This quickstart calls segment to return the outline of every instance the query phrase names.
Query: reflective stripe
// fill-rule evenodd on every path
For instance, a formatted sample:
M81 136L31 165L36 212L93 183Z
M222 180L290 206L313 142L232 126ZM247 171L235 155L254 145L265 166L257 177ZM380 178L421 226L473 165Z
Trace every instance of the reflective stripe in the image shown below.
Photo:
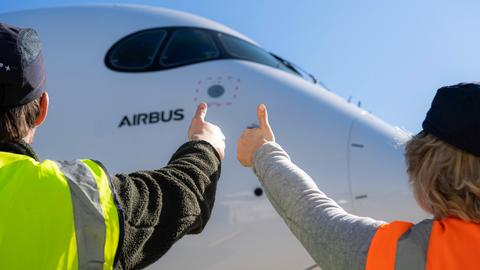
M367 270L406 270L404 269L415 270L425 269L428 270L454 270L452 269L470 270L479 269L478 264L478 252L480 249L480 224L466 221L453 217L449 217L439 220L425 220L405 231L402 235L398 235L399 230L403 227L402 223L393 222L382 227L382 230L378 230L371 244L367 260ZM385 264L385 262L390 262L393 254L395 261L391 264ZM375 267L381 265L383 267Z
M398 240L404 233L410 229L413 225L412 223L397 221L395 221L390 223L381 225L378 229L371 242L368 253L366 265L366 270L393 270L395 266L395 261L397 245Z
M372 240L369 250L367 261L366 270L425 270L426 268L431 234L434 220L425 220L415 225L407 222L399 222L397 221L381 226Z
M425 220L409 228L411 229L401 236L397 244L397 252L396 257L395 270L422 270L426 269L427 254L428 250L430 237L432 229L433 220Z
M123 222L120 217L121 213L121 208L116 202L116 197L114 192L113 185L106 170L101 163L91 160L82 160L90 170L96 180L100 196L101 205L105 222L106 230L104 250L104 270L111 270L115 265L115 260L120 239L122 233L120 223L123 227Z
M64 161L57 161L58 166L66 178L70 189L74 216L74 221L78 258L78 265L79 269L103 269L104 259L104 250L106 230L105 222L100 200L100 197L96 182L91 172L83 162L79 161L70 162Z
M56 162L49 160L40 163L29 157L15 154L0 152L0 255L0 269L100 269L109 270L113 269L115 255L118 247L120 234L119 209L114 205L115 194L109 186L110 182L106 171L98 164L89 160L70 162Z

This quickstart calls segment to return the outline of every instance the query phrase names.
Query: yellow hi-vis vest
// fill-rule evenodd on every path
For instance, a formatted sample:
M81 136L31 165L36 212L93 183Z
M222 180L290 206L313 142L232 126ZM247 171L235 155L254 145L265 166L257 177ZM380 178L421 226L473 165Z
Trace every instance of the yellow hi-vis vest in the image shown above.
M119 214L114 199L108 176L99 164L91 160L79 160L71 162L47 161L40 163L27 156L0 152L0 269L112 269L119 240Z

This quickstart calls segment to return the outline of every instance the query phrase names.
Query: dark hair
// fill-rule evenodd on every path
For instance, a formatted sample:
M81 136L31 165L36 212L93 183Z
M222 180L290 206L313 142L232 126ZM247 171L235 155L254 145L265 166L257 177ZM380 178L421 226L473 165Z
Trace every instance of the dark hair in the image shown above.
M24 105L14 107L2 110L0 110L0 141L12 141L22 139L27 136L30 130L35 127L34 123L40 113L40 98L38 98Z

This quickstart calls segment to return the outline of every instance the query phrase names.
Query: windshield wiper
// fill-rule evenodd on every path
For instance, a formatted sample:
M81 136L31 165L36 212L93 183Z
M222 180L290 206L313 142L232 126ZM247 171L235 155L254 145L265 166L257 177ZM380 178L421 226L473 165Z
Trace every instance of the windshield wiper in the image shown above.
M301 74L298 70L294 68L292 64L286 60L278 56L273 53L270 53L273 57L286 67L298 75L301 76Z
M303 73L310 77L310 78L314 84L318 84L319 82L316 77L302 69L298 66L278 56L273 53L270 53L273 57L279 61L285 66L289 69L291 70L301 77L307 79L301 74Z

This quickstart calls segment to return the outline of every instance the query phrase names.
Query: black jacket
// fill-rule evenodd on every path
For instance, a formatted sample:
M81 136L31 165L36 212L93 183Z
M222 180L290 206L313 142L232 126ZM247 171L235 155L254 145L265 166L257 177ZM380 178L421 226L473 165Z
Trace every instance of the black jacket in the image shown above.
M116 269L137 269L145 267L159 259L179 239L186 234L193 234L201 232L209 218L213 207L217 182L220 176L221 164L217 151L208 143L203 141L186 142L179 148L165 167L150 171L140 171L128 174L119 174L110 177L122 213L121 220L121 234L116 259ZM11 152L30 156L38 160L37 156L30 146L23 142L10 142L8 143L0 143L0 151Z

